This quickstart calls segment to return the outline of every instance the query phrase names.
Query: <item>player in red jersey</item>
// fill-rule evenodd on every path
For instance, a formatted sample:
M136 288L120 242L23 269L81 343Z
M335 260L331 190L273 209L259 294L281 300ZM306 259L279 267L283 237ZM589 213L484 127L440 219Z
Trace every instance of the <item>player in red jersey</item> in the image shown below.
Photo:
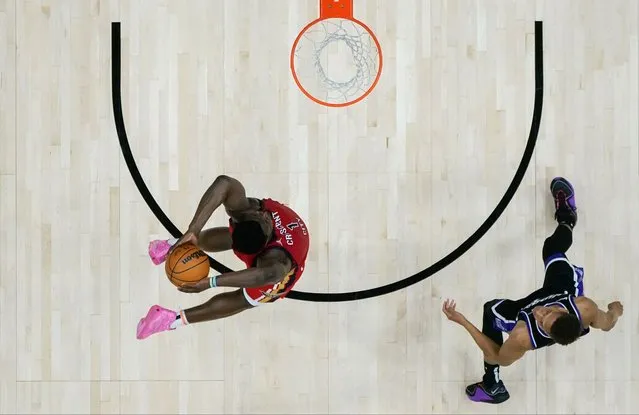
M261 304L273 302L287 295L303 273L309 247L309 233L303 220L292 210L286 206L270 199L247 198L243 185L236 179L223 175L218 177L204 194L186 233L179 239L152 241L149 247L149 254L156 265L165 261L171 249L184 243L191 242L206 252L218 252L232 249L236 256L246 264L247 269L213 276L194 284L178 288L181 292L196 293L215 287L238 287L238 290L219 294L199 306L176 312L157 305L152 306L145 317L137 325L137 339L144 339L153 334L187 325L228 317ZM229 226L201 230L211 215L220 205L224 206L229 217Z

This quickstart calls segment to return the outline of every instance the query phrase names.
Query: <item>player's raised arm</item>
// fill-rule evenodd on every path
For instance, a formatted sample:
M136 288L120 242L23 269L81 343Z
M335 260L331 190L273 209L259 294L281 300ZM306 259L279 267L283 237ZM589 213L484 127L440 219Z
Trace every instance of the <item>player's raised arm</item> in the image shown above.
M206 191L202 197L192 220L189 226L189 231L197 235L202 229L212 214L219 206L223 204L228 212L247 210L250 206L249 201L246 196L245 190L242 184L237 180L231 177L224 175L219 175Z
M614 328L619 318L623 313L623 305L618 301L613 302L608 305L608 311L606 312L600 309L596 303L590 299L585 297L582 297L579 302L584 304L584 316L588 319L590 327L604 331L609 331Z

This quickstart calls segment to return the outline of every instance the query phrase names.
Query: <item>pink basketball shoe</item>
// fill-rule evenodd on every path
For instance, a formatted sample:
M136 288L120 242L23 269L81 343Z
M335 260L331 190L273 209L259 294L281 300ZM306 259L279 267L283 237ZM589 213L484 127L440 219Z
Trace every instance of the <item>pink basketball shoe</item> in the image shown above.
M158 305L155 305L150 308L145 317L140 320L137 326L137 331L136 335L137 339L141 340L146 338L153 334L165 331L172 330L170 326L176 319L176 312L162 307Z
M154 240L149 243L149 247L148 249L149 255L152 261L156 266L164 262L171 247L168 240Z

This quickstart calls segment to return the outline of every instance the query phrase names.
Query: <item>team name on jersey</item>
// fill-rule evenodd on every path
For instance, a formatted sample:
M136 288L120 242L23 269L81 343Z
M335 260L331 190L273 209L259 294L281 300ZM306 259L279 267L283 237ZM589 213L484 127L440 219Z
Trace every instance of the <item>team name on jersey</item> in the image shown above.
M533 307L538 304L548 301L557 297L563 296L567 296L567 292L562 292L564 293L557 293L549 295L545 297L536 299L522 308L522 310L525 310Z

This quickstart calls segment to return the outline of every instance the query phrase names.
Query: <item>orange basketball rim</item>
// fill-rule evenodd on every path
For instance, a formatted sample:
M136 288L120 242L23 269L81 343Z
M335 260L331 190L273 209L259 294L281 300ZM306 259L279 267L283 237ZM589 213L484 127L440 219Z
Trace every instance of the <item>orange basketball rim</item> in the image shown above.
M374 33L367 25L353 17L353 0L319 0L320 17L306 25L299 33L293 44L290 55L290 66L293 78L299 89L310 99L318 104L330 107L343 107L357 103L370 94L378 83L381 74L383 61L381 47Z

